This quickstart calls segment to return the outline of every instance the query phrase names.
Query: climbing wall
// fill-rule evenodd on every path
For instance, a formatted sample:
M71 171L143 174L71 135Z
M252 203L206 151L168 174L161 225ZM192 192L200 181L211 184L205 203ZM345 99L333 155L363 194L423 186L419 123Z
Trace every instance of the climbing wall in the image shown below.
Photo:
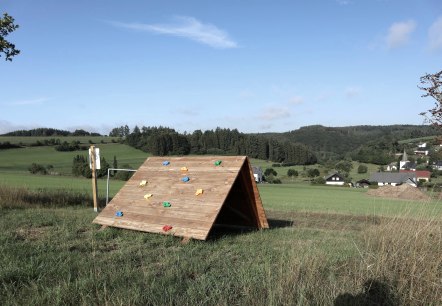
M268 228L268 224L256 184L253 176L248 158L244 156L202 156L198 157L150 157L144 163L104 209L92 222L99 224L142 231L167 234L203 240L207 238L214 225L235 226L241 226L257 228Z

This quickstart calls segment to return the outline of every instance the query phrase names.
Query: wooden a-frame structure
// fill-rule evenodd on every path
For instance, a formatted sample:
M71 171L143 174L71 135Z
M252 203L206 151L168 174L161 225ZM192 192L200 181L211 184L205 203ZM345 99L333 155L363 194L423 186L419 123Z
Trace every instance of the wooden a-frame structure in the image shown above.
M268 228L268 224L249 161L246 156L194 156L190 157L151 157L146 160L132 177L92 222L103 225L155 233L161 233L202 240L206 240L211 230L215 225L248 227L260 229Z

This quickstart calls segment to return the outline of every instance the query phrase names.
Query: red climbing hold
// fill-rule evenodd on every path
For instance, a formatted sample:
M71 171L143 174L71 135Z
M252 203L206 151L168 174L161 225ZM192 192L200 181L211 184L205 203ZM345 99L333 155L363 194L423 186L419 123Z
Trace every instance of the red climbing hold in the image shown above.
M173 228L172 226L168 225L164 225L163 227L163 231L167 232Z

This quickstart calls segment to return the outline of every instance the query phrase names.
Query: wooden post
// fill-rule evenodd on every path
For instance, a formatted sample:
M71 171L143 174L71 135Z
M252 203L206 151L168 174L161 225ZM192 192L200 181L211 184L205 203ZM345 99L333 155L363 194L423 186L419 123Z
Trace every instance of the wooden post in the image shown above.
M91 144L90 151L92 178L92 185L93 197L94 211L97 212L98 212L98 202L97 187L96 168L96 162L95 147L92 145Z

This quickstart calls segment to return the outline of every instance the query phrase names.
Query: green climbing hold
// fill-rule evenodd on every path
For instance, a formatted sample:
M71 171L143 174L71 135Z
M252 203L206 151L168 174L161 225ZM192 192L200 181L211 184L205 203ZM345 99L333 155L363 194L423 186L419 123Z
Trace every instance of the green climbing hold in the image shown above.
M215 163L215 166L220 166L222 162L221 160L216 160L218 161L215 161L214 165Z
M171 203L166 201L163 202L163 207L171 207Z

